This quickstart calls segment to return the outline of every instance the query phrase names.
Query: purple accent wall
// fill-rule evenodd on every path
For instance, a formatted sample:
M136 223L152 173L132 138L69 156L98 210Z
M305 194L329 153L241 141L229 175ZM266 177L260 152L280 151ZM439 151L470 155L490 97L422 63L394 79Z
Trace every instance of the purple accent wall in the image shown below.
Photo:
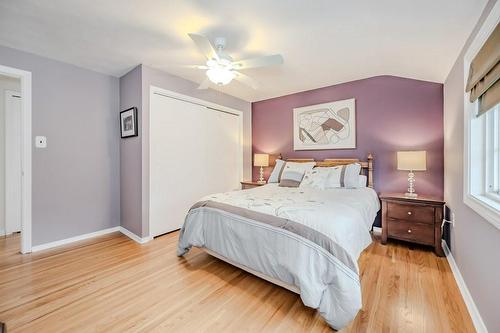
M407 171L396 171L396 150L427 150L427 172L416 172L416 193L443 197L443 85L441 84L391 76L378 76L252 103L252 132L254 153L280 153L286 158L313 158L317 159L355 157L365 160L368 153L372 153L375 159L374 174L375 189L379 192L405 192L407 187ZM345 99L356 98L357 136L357 149L349 150L327 150L293 151L293 108ZM253 178L258 179L258 167L253 169ZM267 167L266 178L272 169Z

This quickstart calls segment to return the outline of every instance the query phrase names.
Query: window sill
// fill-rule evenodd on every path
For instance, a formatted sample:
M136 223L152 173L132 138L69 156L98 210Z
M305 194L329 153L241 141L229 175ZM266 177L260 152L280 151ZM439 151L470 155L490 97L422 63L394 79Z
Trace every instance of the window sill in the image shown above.
M483 195L474 195L468 194L464 196L464 203L472 209L478 214L484 218L494 226L500 230L500 203L487 197Z

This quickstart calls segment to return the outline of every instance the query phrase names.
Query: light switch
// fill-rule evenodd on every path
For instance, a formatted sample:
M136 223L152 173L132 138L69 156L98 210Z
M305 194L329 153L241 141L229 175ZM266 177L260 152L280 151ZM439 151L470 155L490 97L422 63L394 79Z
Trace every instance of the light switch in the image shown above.
M35 140L35 144L36 148L46 148L47 146L47 140L45 136L36 136Z

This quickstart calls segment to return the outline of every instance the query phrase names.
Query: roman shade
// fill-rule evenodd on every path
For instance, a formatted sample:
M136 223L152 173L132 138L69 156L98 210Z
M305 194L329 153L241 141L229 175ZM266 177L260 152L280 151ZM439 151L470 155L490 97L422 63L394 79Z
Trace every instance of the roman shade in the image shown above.
M470 102L472 103L478 100L478 116L483 114L500 102L500 85L499 81L500 75L500 25L497 24L496 28L489 37L471 63L469 71L469 75L466 87L466 92L470 92Z

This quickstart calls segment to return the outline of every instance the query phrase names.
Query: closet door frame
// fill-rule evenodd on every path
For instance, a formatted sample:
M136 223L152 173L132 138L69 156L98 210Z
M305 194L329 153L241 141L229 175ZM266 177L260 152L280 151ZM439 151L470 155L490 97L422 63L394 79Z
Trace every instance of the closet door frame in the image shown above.
M243 160L244 155L243 144L244 146L243 137L243 112L239 110L231 108L207 101L168 90L151 85L150 87L149 102L149 122L148 127L151 128L151 102L155 94L192 103L211 109L213 109L207 112L224 112L238 116L239 130L239 143L238 147L239 164L240 166L238 170L239 178L241 181L243 178L243 173L244 169ZM151 195L151 142L152 141L148 140L148 176L147 185L148 183L147 196L148 200L147 205L148 212L151 210L150 194ZM151 220L148 213L148 224L149 234L151 237Z

